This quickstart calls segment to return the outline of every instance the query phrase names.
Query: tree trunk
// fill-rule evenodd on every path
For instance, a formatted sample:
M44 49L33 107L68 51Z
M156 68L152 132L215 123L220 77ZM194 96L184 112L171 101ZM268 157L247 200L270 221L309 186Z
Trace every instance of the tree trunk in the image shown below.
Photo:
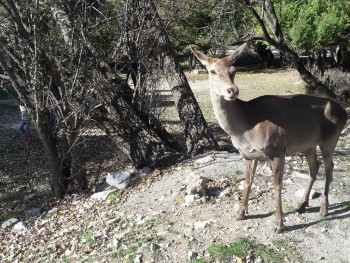
M159 121L147 112L142 111L135 99L140 84L134 79L135 88L133 91L129 85L118 77L113 75L109 66L105 61L101 59L96 49L90 41L84 30L80 30L80 35L82 35L86 44L86 48L91 54L90 59L98 65L97 81L102 83L94 85L103 87L96 91L96 104L100 103L101 105L97 112L93 112L93 118L106 132L112 136L113 140L117 142L119 147L127 154L135 166L143 166L148 165L153 167L168 164L175 160L174 156L179 157L183 149L163 127ZM71 25L68 14L63 11L60 6L56 4L52 10L56 16L57 22L61 29L63 35L71 35L66 33L73 30L73 28L67 29L67 25ZM132 60L132 65L140 67L135 72L132 70L131 74L135 76L138 75L144 79L143 69L139 70L142 65L136 65ZM67 36L66 38L67 44L72 42ZM112 83L111 80L112 75L114 79Z
M335 98L336 96L334 92L317 78L308 71L295 51L285 42L282 30L281 25L278 19L275 11L274 6L271 0L258 0L263 12L262 16L259 15L253 6L253 1L247 0L245 2L248 7L254 16L257 20L264 34L265 40L284 54L287 59L289 60L299 73L301 77L308 85L311 90L316 93L324 93L331 97ZM274 37L270 36L270 34L265 24L264 19L266 20L270 28L273 33ZM274 39L277 38L277 41Z
M188 154L197 154L207 149L218 147L217 143L210 130L198 104L190 87L188 81L177 60L170 41L165 31L161 20L158 14L156 6L152 0L148 0L152 14L154 14L153 21L155 27L158 35L156 46L154 52L156 54L160 54L164 63L164 70L166 79L171 89L172 93L177 109L181 123L183 127L186 145Z

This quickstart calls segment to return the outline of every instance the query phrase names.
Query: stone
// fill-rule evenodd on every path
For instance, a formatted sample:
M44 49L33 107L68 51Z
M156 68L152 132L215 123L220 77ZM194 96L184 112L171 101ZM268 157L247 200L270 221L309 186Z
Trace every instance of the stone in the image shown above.
M200 198L201 197L197 194L195 195L185 195L184 200L184 204L186 205L190 205L194 203L194 202Z
M323 229L322 227L320 231L322 232L320 233L324 233L328 231L327 228L323 227Z
M195 161L197 164L204 164L214 161L214 158L211 156L208 156L204 157Z
M285 183L290 185L293 184L294 184L294 180L292 178L288 178L285 182Z
M142 216L138 216L136 219L136 225L140 225L144 224L148 219L149 221L149 217L148 217L144 215L140 215Z
M238 186L239 190L244 190L245 186L245 181L244 180L238 183L240 184Z
M41 210L41 208L33 208L31 209L30 209L26 211L25 210L25 215L30 216L37 215L35 214L40 214Z
M207 177L204 177L194 173L195 172L192 172L188 174L186 178L187 183L186 192L189 195L193 195L198 194L204 196L206 196L206 183L210 181L209 180Z
M194 226L196 230L197 229L202 229L208 226L209 224L210 226L211 221L207 220L203 221L199 221L195 222Z
M19 222L19 220L15 218L11 218L3 222L1 226L3 229L15 224L18 222Z
M16 223L13 228L14 230L18 232L22 232L27 230L27 227L24 222L20 221L21 222Z
M118 239L114 239L112 245L114 249L118 249L120 245L120 240Z
M116 190L107 190L109 191L97 192L99 193L95 193L89 198L95 201L105 201L111 193L115 191Z
M106 180L106 182L110 185L115 187L119 189L124 189L129 185L130 181L131 174L130 172L126 172L114 173L109 172L107 175Z

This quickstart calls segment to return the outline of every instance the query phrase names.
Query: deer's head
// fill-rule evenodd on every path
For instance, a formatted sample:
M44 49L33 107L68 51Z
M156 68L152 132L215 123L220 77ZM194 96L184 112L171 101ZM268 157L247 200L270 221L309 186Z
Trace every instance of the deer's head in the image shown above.
M209 74L209 81L210 87L218 96L222 96L226 100L231 101L235 100L238 96L239 92L238 88L234 82L235 72L235 67L232 65L242 53L246 46L246 43L244 43L233 53L230 55L220 59L218 58L211 58L207 56L204 53L191 49L194 54L201 62L206 68Z

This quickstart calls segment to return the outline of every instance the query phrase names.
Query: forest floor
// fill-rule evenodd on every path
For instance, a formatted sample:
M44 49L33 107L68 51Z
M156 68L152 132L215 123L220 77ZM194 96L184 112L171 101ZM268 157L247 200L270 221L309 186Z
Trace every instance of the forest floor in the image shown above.
M249 202L249 214L244 221L235 221L235 215L241 200L245 169L244 160L236 152L214 151L186 160L166 169L154 170L142 177L131 186L123 190L111 190L105 200L97 201L91 198L95 187L91 187L91 194L80 195L74 194L66 196L63 200L57 200L49 196L49 170L39 140L35 138L30 145L24 144L18 131L19 111L10 99L0 101L0 224L11 218L17 218L20 223L0 228L0 262L194 262L198 263L211 262L350 262L349 248L350 244L350 127L348 122L341 136L334 155L334 179L331 185L329 215L323 219L318 214L323 192L325 175L323 164L320 169L306 213L300 215L294 211L308 180L308 170L303 154L287 157L282 196L286 230L281 234L274 233L275 207L271 171L268 164L262 162L258 168ZM264 94L289 94L303 91L303 86L295 70L262 71L238 73L236 79L242 98L249 99ZM140 171L132 170L124 155L107 152L115 148L107 147L108 141L97 133L88 140L94 144L86 151L97 160L90 171L91 181L101 182L108 172L132 171L136 176ZM191 85L205 115L213 128L217 127L208 98L208 88L205 76L192 77ZM188 182L196 175L210 179L206 186L206 196L192 196L186 193ZM229 144L228 138L222 133L215 133L221 145ZM173 109L170 107L164 111L164 119L170 121Z

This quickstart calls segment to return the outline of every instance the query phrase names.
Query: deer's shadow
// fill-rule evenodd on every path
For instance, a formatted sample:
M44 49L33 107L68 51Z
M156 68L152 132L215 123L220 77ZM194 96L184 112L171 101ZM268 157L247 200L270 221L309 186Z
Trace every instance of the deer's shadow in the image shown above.
M311 222L299 224L295 224L288 226L285 227L284 232L289 232L298 230L310 227L311 226L315 225L321 222L334 221L332 220L345 219L350 218L350 201L345 201L343 202L337 203L329 205L328 210L328 215L324 218L323 219L320 215L320 219ZM245 220L251 219L266 218L274 214L274 212L268 212L270 213L251 215L247 215L245 216ZM321 206L317 206L313 207L307 207L305 213L319 213L320 207ZM284 215L295 213L297 211L292 211L294 212L285 213Z
M334 220L345 219L350 218L350 201L346 201L342 202L329 205L328 210L328 214L327 216L323 218L321 217L317 220L310 222L300 224L296 224L289 226L288 225L284 231L284 232L288 232L303 229L317 224L321 222L333 221ZM321 206L317 206L315 207L311 207L307 208L305 213L319 213L320 207Z

